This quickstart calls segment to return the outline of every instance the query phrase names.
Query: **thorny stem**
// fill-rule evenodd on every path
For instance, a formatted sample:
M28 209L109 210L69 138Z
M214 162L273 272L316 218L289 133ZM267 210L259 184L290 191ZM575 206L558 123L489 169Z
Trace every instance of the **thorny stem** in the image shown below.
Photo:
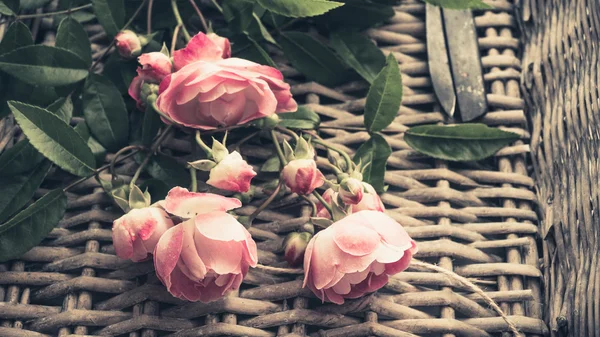
M331 216L332 220L333 218L333 211L331 205L325 201L323 197L315 190L312 193L321 203L328 211Z
M149 36L152 32L152 12L153 4L154 0L149 0L147 10L147 33Z
M346 163L348 171L349 170L353 167L352 166L353 162L352 161L348 154L344 151L339 149L334 146L323 141L322 140L314 138L310 141L323 146L340 154L344 159Z
M201 137L201 134L199 130L197 130L195 136L196 143L198 144L207 155L210 158L212 158L212 149L205 144Z
M189 169L191 181L191 192L197 192L198 188L196 172L196 169L192 167L189 168Z
M278 140L277 137L277 136L274 130L271 130L271 135L274 146L281 163L281 167L285 166L287 163L287 161L282 150Z
M72 8L65 10L53 12L42 13L23 15L16 16L16 19L19 20L29 19L36 18L46 17L58 15L67 14L92 7L92 4L88 4L81 6Z
M178 24L179 25L180 25L184 35L186 42L188 42L192 39L184 24L182 19L177 5L176 0L171 0L171 8L172 6L173 13Z
M282 185L281 180L277 186L270 196L249 216L248 221L251 227L253 221L258 215L261 212L272 202L279 193L281 189Z
M149 152L144 159L136 171L130 183L130 189L134 186L141 173L161 144L166 138L170 133L174 125L169 125L158 138L153 144Z
M64 188L63 187L63 192L66 192L83 182L92 177L97 175L101 172L109 168L113 163L109 164L107 164L93 171L93 173L85 177L83 177L70 184ZM116 159L115 164L119 162L121 162L131 157L139 152L139 150L135 150L130 153L124 156L121 156L117 161Z
M112 48L115 44L115 39L113 39L105 51L92 65L89 69L92 70L105 58L112 49ZM145 6L148 0L144 0L142 3L136 10L132 16L129 20L124 26L121 30L123 30L127 29L139 14L144 6Z
M205 19L200 9L195 2L195 0L189 0L189 1L199 17L200 20L204 30L207 34L209 32L209 28Z

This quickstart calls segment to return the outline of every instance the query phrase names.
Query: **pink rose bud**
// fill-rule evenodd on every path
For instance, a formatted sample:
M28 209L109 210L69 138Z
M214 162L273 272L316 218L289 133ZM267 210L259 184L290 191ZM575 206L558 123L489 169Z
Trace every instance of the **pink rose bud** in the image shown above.
M350 215L334 223L329 227L315 235L307 247L304 260L304 268L305 272L304 285L309 287L316 296L322 300L340 304L344 303L344 299L353 299L378 290L388 282L388 277L406 269L417 250L416 244L409 236L402 226L384 213L373 211L362 211Z
M145 110L145 101L150 92L144 94L142 89L144 84L159 84L167 75L171 74L173 66L169 57L160 52L144 53L137 59L142 66L137 68L137 75L132 81L129 87L128 93L137 103L138 108L141 110ZM156 93L158 90L158 86L156 86Z
M316 162L312 159L296 159L289 162L282 170L281 176L287 187L289 187L292 192L302 195L306 195L312 193L317 188L323 186L325 178L317 167Z
M225 156L210 172L209 177L206 183L217 188L230 191L243 193L249 191L252 178L258 174L253 169L241 156L237 151L235 151Z
M257 263L257 250L256 245L248 231L232 216L224 212L214 212L201 214L169 229L160 239L155 250L154 260L157 276L173 296L186 300L208 302L221 298L230 290L239 288L250 267L255 267Z
M262 65L238 58L229 58L209 62L203 61L197 61L186 65L176 72L168 76L161 82L157 104L159 109L177 123L192 128L205 130L244 124L253 120L273 115L282 112L292 112L297 110L297 104L292 97L289 84L284 82L282 74L274 68ZM174 54L175 69L178 69L178 57Z
M205 61L209 62L231 57L231 49L229 40L213 33L205 34L201 32L193 37L188 43L186 47L182 49L174 51L173 55L175 70L179 70L189 64L199 61Z
M385 207L379 196L371 185L363 182L362 185L364 189L360 202L351 206L350 209L351 213L355 213L364 210L371 210L381 212L385 212ZM332 201L337 199L342 192L338 193L332 189L328 189L322 194L323 198L326 202L331 204ZM326 218L330 219L331 217L329 213L325 207L319 202L317 204L317 216Z
M293 232L288 235L285 242L284 246L285 252L284 256L286 260L290 266L295 267L302 265L305 252L307 246L312 236L310 233L304 232L303 233Z
M120 55L125 58L132 58L138 56L141 52L142 45L140 40L136 33L130 30L123 30L117 34L115 38L116 44L117 49Z
M148 207L147 208L133 209L113 222L112 233L113 241L116 255L123 259L130 259L135 262L141 261L147 258L148 254L152 253L161 235L174 225L172 221L162 208Z
M175 187L170 190L167 196L163 202L160 202L161 206L169 213L184 219L189 219L198 215L218 211L225 212L242 206L240 200L210 193L204 193L190 192L185 188L179 187Z
M349 177L344 179L340 184L340 190L339 194L342 201L347 205L355 205L361 202L363 195L363 185L362 181L358 180L359 179Z

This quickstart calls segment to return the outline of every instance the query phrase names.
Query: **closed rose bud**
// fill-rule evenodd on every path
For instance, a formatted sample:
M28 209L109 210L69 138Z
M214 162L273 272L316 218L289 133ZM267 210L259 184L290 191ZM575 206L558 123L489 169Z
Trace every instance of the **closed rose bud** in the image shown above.
M286 239L284 247L285 251L284 256L289 265L295 267L302 265L306 248L312 236L311 234L306 232L300 233L295 232L289 234Z
M144 110L146 100L149 95L158 93L159 86L158 85L167 75L171 74L173 66L169 57L159 52L143 53L138 59L141 66L137 68L137 75L132 81L128 90L129 95L137 102L137 105L140 110Z
M355 205L361 202L363 195L363 183L359 180L355 178L345 178L340 184L340 188L339 195L342 201L347 205Z
M208 181L206 183L217 188L235 192L248 192L250 188L252 178L257 174L253 169L241 156L236 150L223 158L215 167L211 169Z
M117 34L115 38L116 44L117 49L120 55L125 58L132 58L140 55L142 46L139 38L136 33L130 30L123 30Z
M316 188L321 187L324 183L325 178L316 165L316 162L312 159L296 159L289 162L282 170L282 178L286 185L293 192L302 195L306 195L312 193Z
M121 217L114 221L112 231L113 241L116 255L123 259L130 259L135 262L145 260L149 254L152 254L161 236L170 228L174 225L166 212L160 208L150 207L134 209Z

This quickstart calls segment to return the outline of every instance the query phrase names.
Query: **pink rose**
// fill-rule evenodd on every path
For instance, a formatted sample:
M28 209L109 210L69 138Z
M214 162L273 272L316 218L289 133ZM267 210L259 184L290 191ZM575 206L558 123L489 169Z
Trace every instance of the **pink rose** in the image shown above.
M292 192L302 195L306 195L312 193L317 188L323 186L325 178L317 167L316 162L312 159L296 159L289 162L282 170L281 176L287 187L289 187Z
M257 265L257 250L256 245L249 233L233 216L223 212L213 212L201 214L170 229L160 239L156 247L154 258L157 276L173 296L186 300L208 302L213 301L225 295L228 290L238 289L249 268Z
M294 267L302 265L303 260L306 248L312 236L310 233L304 232L301 233L295 232L288 234L284 246L284 257L290 266Z
M358 298L366 294L378 290L386 284L389 276L399 273L407 268L413 255L417 250L416 243L411 239L402 226L384 213L373 211L362 211L348 216L315 235L307 247L304 262L305 277L303 286L308 286L316 296L322 300L340 304L344 303L344 299Z
M282 112L291 112L297 110L297 104L293 98L288 84L284 82L282 74L274 68L257 64L249 61L237 58L230 58L210 62L198 61L186 65L176 72L168 76L161 82L157 104L158 108L176 122L188 127L207 130L216 128L243 124L250 121ZM177 70L177 57L175 63Z
M210 193L204 193L190 192L185 188L179 187L175 187L170 190L167 196L163 202L160 202L161 206L169 213L184 219L189 219L201 214L219 211L224 212L241 207L242 205L241 201L235 198L230 198Z
M231 56L231 49L229 40L213 33L205 34L201 32L193 37L188 43L186 47L182 49L173 52L173 57L175 69L177 71L189 64L199 61L205 61L209 62L213 61L217 61Z
M381 200L379 196L371 185L363 182L362 183L364 190L362 197L359 203L351 206L350 209L351 213L355 213L364 210L371 210L381 212L385 212L385 207ZM337 200L339 194L332 189L327 189L323 194L323 199L330 204L333 200ZM320 202L317 205L317 217L331 218L330 214Z
M234 151L227 155L210 170L209 178L206 183L217 188L225 190L244 193L249 191L252 178L258 174L253 169L241 156L237 151Z
M148 208L134 209L114 221L112 231L113 241L116 255L123 259L130 259L135 262L141 261L147 258L148 254L152 253L161 235L173 226L173 222L166 213L162 209L153 207L146 207Z
M123 30L116 35L115 39L115 43L118 51L121 56L125 58L132 58L139 55L141 52L141 42L139 38L136 33L130 30Z
M140 110L144 110L145 102L145 97L142 97L142 86L144 83L159 84L167 75L171 74L173 66L169 57L159 52L144 53L137 59L142 66L137 68L137 76L132 81L129 88L128 93L137 103L137 105Z
M363 188L363 182L355 178L346 178L341 182L340 186L340 190L339 194L342 201L347 205L355 205L361 202L363 195L364 186Z

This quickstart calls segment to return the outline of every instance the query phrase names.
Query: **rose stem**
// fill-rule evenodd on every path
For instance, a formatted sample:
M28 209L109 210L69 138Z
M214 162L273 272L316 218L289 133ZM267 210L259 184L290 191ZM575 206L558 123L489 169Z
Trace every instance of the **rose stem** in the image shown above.
M183 32L186 42L188 42L192 39L184 24L182 19L176 2L178 0L171 0L171 4L173 12L173 13L178 24L179 25L181 25L181 28Z
M301 195L302 198L309 203L312 209L312 214L311 212L312 217L316 217L317 215L317 207L315 203L309 198L307 196Z
M251 227L253 220L259 215L260 211L261 212L272 202L279 193L281 189L282 186L281 179L279 183L271 195L248 217L248 222Z
M183 26L179 24L174 28L171 44L170 53L172 56L174 52L176 47L177 39L179 34L180 28Z
M68 191L79 184L107 169L110 168L111 164L113 165L115 164L111 163L103 166L93 171L93 173L85 177L83 177L70 184L64 188L63 187L63 192L67 192ZM113 163L116 163L121 162L131 157L139 152L139 148L138 150L134 150L128 154L124 156L122 156L117 160Z
M88 5L83 5L78 7L72 8L65 10L53 12L43 13L16 16L16 20L21 20L28 19L45 17L58 15L67 14L92 7L92 4L86 4Z
M201 138L201 134L199 130L197 130L196 133L195 138L196 142L202 149L207 155L209 159L212 158L212 152L211 148L206 145Z
M197 192L197 182L196 169L192 167L189 168L189 169L191 181L191 192Z
M152 107L160 116L168 121L173 124L179 124L176 122L168 116L161 111L160 110L156 104L156 98L155 98L147 100L149 101L146 102L149 103L153 106Z
M102 55L93 63L89 69L92 70L105 58L112 49L115 43L115 39L113 39ZM139 14L144 6L145 6L148 0L144 0L142 3L136 10L132 16L129 20L123 27L121 30L123 30L127 29Z
M331 205L329 205L319 193L316 190L311 193L321 202L321 204L328 210L333 220L333 211Z
M154 0L149 0L147 10L147 33L149 36L152 32L152 12L153 4Z
M274 130L271 130L271 135L274 146L281 163L281 167L285 166L287 163L287 161L284 155L280 145L276 134Z
M139 150L137 151L135 152L139 152L140 149L145 151L149 150L145 147L137 145L131 145L121 149L114 155L113 159L110 164L109 169L109 171L113 179L115 178L114 170L114 166L117 161L121 155L125 152L129 150Z
M281 133L283 133L292 136L296 141L299 137L296 133L291 130L288 129L284 127L276 126L275 129Z
M349 156L345 151L339 149L332 145L328 144L320 139L314 138L310 141L323 146L338 153L343 157L345 161L347 166L347 170L351 170L353 162L352 161Z
M160 145L166 138L170 133L174 125L169 125L163 132L159 137L153 144L149 152L140 165L136 171L130 183L130 189L134 186L141 173L145 167L149 162L150 158L154 155Z
M223 13L223 11L222 7L218 4L216 0L211 0L212 3L219 12Z
M205 19L201 11L195 2L195 0L189 0L189 1L199 17L200 20L204 30L207 34L209 32L209 28Z

